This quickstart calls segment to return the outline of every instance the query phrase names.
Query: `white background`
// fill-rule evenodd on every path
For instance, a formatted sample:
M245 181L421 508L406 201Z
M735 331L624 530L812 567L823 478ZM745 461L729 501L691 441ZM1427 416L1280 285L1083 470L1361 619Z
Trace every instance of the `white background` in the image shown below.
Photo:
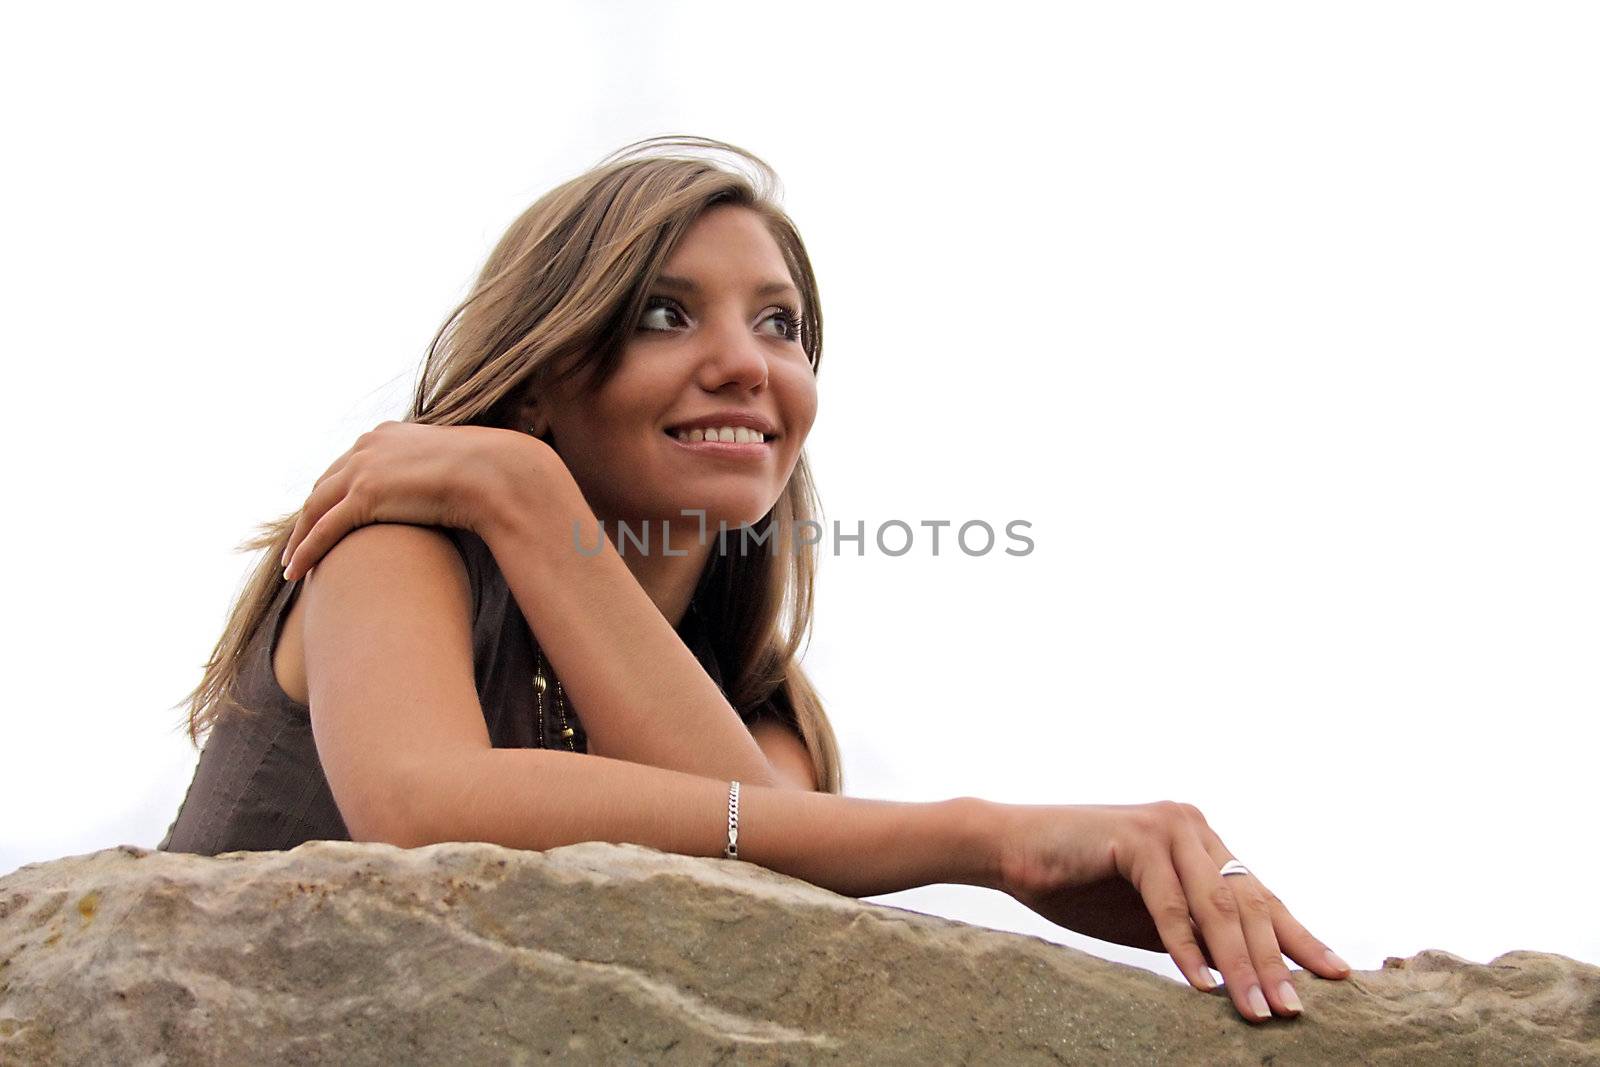
M171 820L197 757L176 724L252 560L232 550L258 523L298 507L316 476L365 429L402 414L425 346L505 226L534 198L630 140L689 132L744 145L774 164L819 273L826 323L820 415L808 447L830 521L1030 520L1036 551L1023 558L928 551L825 558L809 666L840 735L849 794L918 801L968 794L1017 803L1191 801L1300 917L1359 969L1432 947L1482 962L1516 948L1600 961L1600 926L1593 918L1600 505L1597 501L1600 21L1588 5L1443 3L1033 5L638 4L51 5L5 16L1 273L6 345L6 706L0 734L0 869L123 843L154 846ZM1074 945L1176 975L1166 957L1079 938L986 889L939 885L875 899Z

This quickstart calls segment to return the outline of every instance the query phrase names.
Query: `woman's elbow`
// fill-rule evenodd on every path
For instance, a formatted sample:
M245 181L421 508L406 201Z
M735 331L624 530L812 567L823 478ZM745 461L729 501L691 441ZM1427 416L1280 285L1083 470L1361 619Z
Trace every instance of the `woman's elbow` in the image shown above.
M388 776L388 787L382 790L371 790L371 795L352 798L352 802L340 806L351 841L388 844L408 849L448 839L439 836L431 818L433 811L427 796L426 778L415 772L397 771Z

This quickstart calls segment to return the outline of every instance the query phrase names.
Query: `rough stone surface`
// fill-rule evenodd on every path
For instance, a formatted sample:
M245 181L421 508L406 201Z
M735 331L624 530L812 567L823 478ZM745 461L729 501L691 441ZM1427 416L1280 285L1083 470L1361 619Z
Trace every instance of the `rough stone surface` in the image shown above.
M950 1064L1162 1063L1293 1064L1571 1064L1600 1062L1600 969L1556 955L1512 951L1483 966L1434 950L1335 983L1295 972L1305 1015L1255 1026L1240 1019L1223 997L1042 940L857 901L747 863L677 856L634 845L590 843L536 853L483 844L442 844L411 850L371 844L312 842L289 851L192 857L126 846L24 867L0 879L0 1064L543 1062Z

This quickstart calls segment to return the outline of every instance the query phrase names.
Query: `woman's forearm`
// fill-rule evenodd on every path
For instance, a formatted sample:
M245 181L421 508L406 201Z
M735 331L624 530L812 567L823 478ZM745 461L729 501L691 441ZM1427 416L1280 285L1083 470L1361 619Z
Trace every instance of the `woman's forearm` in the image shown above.
M390 842L408 848L441 841L485 841L519 849L542 850L590 840L634 843L682 855L720 858L727 840L728 782L606 757L546 749L485 749L442 754L405 782L393 802L400 815ZM755 785L741 780L738 829L739 858L846 895L862 897L945 882L999 888L997 840L1003 806L969 796L934 802L897 802Z
M574 521L587 536L599 523L571 478L544 479L537 501L506 495L484 505L485 520L480 531L502 571L510 589L582 721L592 754L713 778L736 779L751 785L778 785L773 769L736 711L630 571L607 536L598 554L579 553L571 541Z

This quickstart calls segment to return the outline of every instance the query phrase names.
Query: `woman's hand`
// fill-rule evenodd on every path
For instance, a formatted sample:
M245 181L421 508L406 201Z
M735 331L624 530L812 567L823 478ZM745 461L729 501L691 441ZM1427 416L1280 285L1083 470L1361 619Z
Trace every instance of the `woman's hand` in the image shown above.
M1193 805L1162 802L1148 805L1112 806L1006 805L1002 845L1002 889L1052 922L1090 936L1138 948L1168 952L1192 985L1205 990L1215 988L1207 965L1220 969L1235 1008L1251 1022L1301 1011L1283 954L1324 978L1346 978L1350 967L1312 936L1252 874L1220 875L1220 870L1233 856Z
M548 445L528 433L482 426L437 426L412 422L386 421L364 434L319 477L287 542L283 557L286 581L304 576L346 533L367 523L384 522L446 526L481 532L497 495L518 479L538 478L561 460Z

